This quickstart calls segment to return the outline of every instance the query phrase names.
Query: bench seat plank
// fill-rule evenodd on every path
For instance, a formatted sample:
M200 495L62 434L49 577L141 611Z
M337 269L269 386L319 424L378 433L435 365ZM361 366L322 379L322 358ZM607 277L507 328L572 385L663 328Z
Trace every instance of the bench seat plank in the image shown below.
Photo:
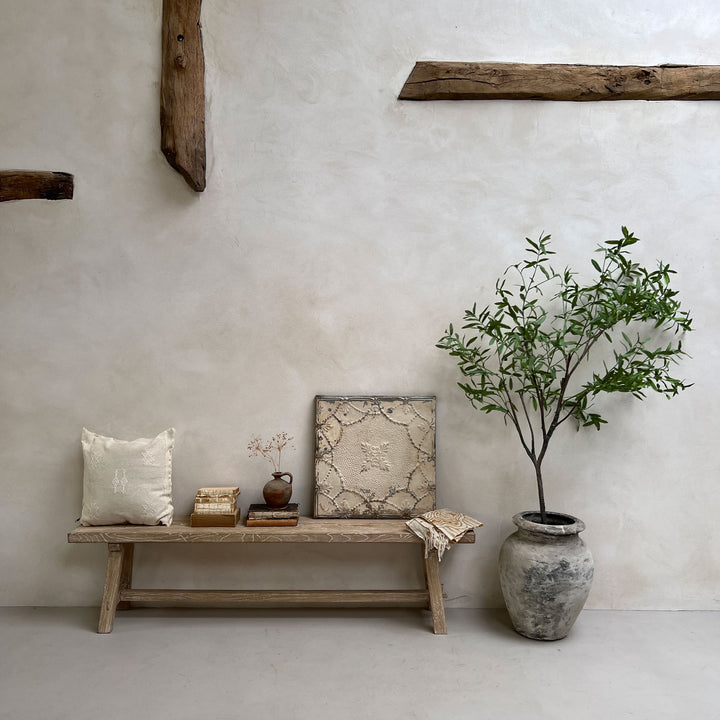
M264 527L247 527L243 525L232 527L191 527L189 517L176 517L171 526L145 526L123 525L84 527L77 527L68 534L68 542L73 543L273 543L422 543L421 539L409 530L403 519L364 520L299 518L298 526ZM470 531L459 541L463 543L475 543L475 531Z

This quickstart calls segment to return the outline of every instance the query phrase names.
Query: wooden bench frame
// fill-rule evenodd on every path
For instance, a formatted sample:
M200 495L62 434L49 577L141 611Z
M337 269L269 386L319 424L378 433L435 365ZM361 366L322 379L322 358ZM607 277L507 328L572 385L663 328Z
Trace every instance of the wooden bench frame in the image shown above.
M300 518L296 527L191 527L187 517L179 517L169 526L139 526L125 525L94 527L79 527L68 533L68 543L107 543L108 559L106 576L97 633L112 632L116 610L130 609L132 603L158 603L168 607L191 604L218 605L240 607L327 607L332 606L355 607L381 606L388 607L422 607L431 609L434 634L446 634L444 599L440 578L437 551L432 551L424 558L424 542L408 529L403 520L361 520ZM135 543L334 543L418 544L422 553L426 588L406 590L208 590L136 589L132 587L133 556ZM459 542L475 543L474 531L469 531Z

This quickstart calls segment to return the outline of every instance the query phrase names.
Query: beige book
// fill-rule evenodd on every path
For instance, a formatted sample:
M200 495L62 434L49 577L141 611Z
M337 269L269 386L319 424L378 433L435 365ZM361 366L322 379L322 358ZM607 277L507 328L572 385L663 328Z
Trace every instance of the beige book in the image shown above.
M237 523L239 516L239 508L233 512L220 514L212 513L193 513L191 516L191 526L196 527L225 526L234 527Z
M240 492L239 487L226 486L224 487L204 487L199 489L196 494L196 497L213 497L225 495L234 496L236 497Z
M231 504L236 502L238 496L222 495L224 496L208 497L196 497L195 502L199 504L212 504L216 503Z
M194 512L201 514L215 514L232 513L236 508L235 503L206 503L200 504L196 503L194 507Z

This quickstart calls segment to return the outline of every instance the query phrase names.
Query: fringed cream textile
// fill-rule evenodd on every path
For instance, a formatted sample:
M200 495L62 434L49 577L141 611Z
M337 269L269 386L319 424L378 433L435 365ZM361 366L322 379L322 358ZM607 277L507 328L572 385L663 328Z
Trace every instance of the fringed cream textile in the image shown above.
M438 559L441 560L446 549L452 544L456 542L469 530L482 526L482 523L466 515L446 509L440 509L427 512L406 522L407 527L425 541L425 557L427 557L430 550L435 549L438 553Z
M438 557L441 561L443 555L449 544L449 540L439 531L434 526L418 517L410 520L406 522L407 526L418 536L424 540L425 548L425 557L427 558L430 550L435 548L438 552Z

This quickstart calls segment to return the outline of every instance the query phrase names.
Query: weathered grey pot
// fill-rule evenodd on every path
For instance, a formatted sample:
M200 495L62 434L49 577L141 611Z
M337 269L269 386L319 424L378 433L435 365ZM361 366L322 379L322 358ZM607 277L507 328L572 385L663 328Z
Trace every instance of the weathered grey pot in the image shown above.
M505 540L500 552L499 565L501 586L507 608L515 630L526 637L542 640L557 640L566 636L586 602L593 578L593 562L591 553L578 535L586 528L582 521L570 515L547 512L548 524L541 524L539 512L523 512L515 515L512 520L519 529Z

